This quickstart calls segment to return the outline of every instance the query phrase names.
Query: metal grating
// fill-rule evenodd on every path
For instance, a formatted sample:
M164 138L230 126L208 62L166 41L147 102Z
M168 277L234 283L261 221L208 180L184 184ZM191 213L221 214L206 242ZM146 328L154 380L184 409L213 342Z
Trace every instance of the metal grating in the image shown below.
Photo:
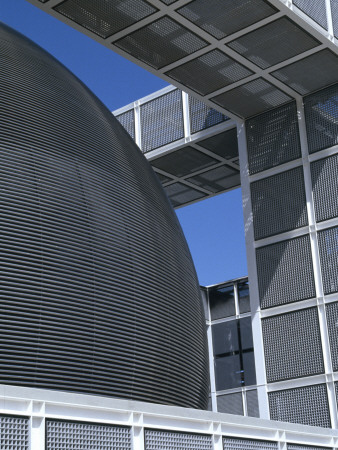
M338 227L328 229L317 232L318 238L319 250L320 256L322 277L324 292L324 294L330 294L338 291Z
M311 171L313 190L313 194L316 217L317 222L330 219L338 216L338 154L316 161L311 164Z
M197 175L187 179L191 183L208 190L214 193L217 193L231 188L240 186L240 176L239 171L236 170L224 165L224 166L219 167Z
M274 14L277 11L264 0L252 0L249 2L245 0L213 0L211 3L204 0L194 0L183 7L177 10L177 12L213 36L217 39L221 39L226 36L241 30L246 27L255 23Z
M338 81L338 57L328 49L324 49L299 61L284 67L270 74L297 92L302 95L306 95L317 90L321 89Z
M284 104L290 102L291 98L283 92L265 80L260 78L228 91L212 98L211 101L221 106L243 118L248 118Z
M159 69L197 51L207 46L207 42L202 39L169 17L165 16L154 22L146 26L115 42L115 45L138 59L148 64L154 68Z
M296 102L291 102L286 105L279 107L248 120L246 125L249 171L251 175L281 164L301 157L301 150L297 115Z
M310 95L304 98L304 102L305 114L309 152L313 153L318 151L338 144L338 84L336 84L327 88Z
M171 177L170 179L168 176L162 174L155 170L154 171L162 184L163 184L173 181Z
M329 336L331 355L333 371L338 371L338 349L337 345L338 339L338 326L337 328L338 320L338 303L331 303L326 305L326 315L327 325Z
M256 250L257 270L261 308L267 308L315 297L316 294L313 273L310 242L309 236L305 235L300 237L259 248Z
M1 450L27 450L30 448L29 443L29 419L20 417L10 416L0 416L0 446Z
M133 140L135 140L135 125L134 108L130 110L116 116L116 118L126 130Z
M309 446L303 445L291 444L287 444L287 450L332 450L332 448L322 447Z
M223 449L226 450L278 450L278 443L276 442L258 440L224 437L223 438Z
M149 16L159 10L143 0L111 0L108 2L105 0L95 0L95 3L91 0L67 0L54 7L54 10L101 37L106 38Z
M249 417L258 417L260 416L259 412L258 395L257 390L255 389L253 390L246 391L247 413Z
M293 4L297 7L318 24L326 30L328 30L327 18L326 9L326 0L317 0L313 1L305 0L293 0Z
M145 429L144 433L145 443L145 450L213 450L212 437L209 435L205 435L189 433L155 430Z
M219 50L216 49L177 67L165 74L187 87L202 95L206 95L217 90L250 76L254 73Z
M262 329L265 355L266 369L266 374L268 383L294 378L303 377L324 373L324 369L318 316L316 308L310 308L263 319L262 320Z
M211 127L223 122L229 119L229 118L218 111L208 106L203 102L190 96L189 97L189 103L190 125L190 129L192 134Z
M163 187L168 196L174 208L200 199L206 196L206 194L196 190L188 186L181 183L173 183L173 184Z
M160 0L161 2L167 5L171 5L173 3L177 1L178 0Z
M277 174L251 183L251 195L253 216L254 234L255 240L257 240L308 225L308 220L303 172L302 166L288 171Z
M255 30L227 44L232 49L261 68L265 69L295 56L313 48L319 45L319 42L290 20L284 17L277 20Z
M144 153L167 144L175 141L184 137L182 95L180 90L176 89L160 97L158 97L140 106L141 134L141 148Z
M244 414L243 410L243 406L242 393L240 392L238 393L234 393L223 395L218 395L217 398L217 411L223 413L233 414L238 415L242 415Z
M217 164L218 162L209 156L189 146L187 146L180 149L160 157L151 161L152 166L177 177L182 177L190 174L194 172Z
M337 0L331 0L331 8L333 27L334 35L337 39L338 37L338 4Z
M120 450L125 450L132 449L130 428L126 427L85 423L47 420L46 425L46 450L74 450L85 449L105 450L109 449Z
M314 385L287 390L272 392L268 393L270 409L270 419L279 421L295 423L306 425L317 426L329 428L331 425L327 393L325 384Z
M228 159L232 159L238 157L238 151L237 128L232 129L208 138L198 142L198 145L210 151L223 158Z

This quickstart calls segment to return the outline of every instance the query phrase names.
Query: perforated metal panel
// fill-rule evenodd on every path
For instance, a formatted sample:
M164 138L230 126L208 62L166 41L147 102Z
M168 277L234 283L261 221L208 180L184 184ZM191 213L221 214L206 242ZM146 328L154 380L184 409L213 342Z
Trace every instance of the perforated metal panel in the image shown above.
M218 111L214 109L209 107L203 102L190 96L189 97L189 102L190 124L190 128L192 134L202 130L216 125L229 119L229 118Z
M246 392L247 412L248 416L255 417L259 417L259 409L258 398L258 394L256 388L252 390L246 391Z
M95 0L95 3L91 0L66 0L53 8L56 11L84 27L103 38L106 38L156 12L157 9L144 0L112 0L108 2L104 0Z
M328 30L327 21L326 8L326 4L325 0L317 0L313 1L305 0L293 0L293 4L296 6L307 15L321 26L326 30Z
M174 183L164 187L164 191L165 190L174 208L184 204L200 199L207 195L188 186L181 183Z
M220 192L227 189L230 189L236 186L240 186L240 176L239 171L234 170L228 166L223 166L207 171L195 176L188 178L187 181L210 191L214 193Z
M323 283L324 293L327 294L338 292L338 227L325 230L318 232L318 240L320 257L322 277Z
M154 22L115 42L113 44L158 70L159 69L182 58L187 55L191 54L207 45L205 41L169 17L166 16Z
M291 98L273 85L269 83L261 78L260 78L236 88L214 97L211 100L217 104L229 110L243 118L248 118L286 103L290 102Z
M161 2L167 5L171 5L172 3L176 3L174 2L178 0L160 0Z
M140 106L141 128L141 133L142 151L147 152L151 150L175 141L184 137L183 113L182 98L181 91L177 89Z
M212 442L212 437L208 435L202 435L198 434L174 432L169 431L151 430L147 429L144 431L145 443L145 450L212 450L213 447Z
M310 308L289 313L267 318L262 320L262 327L266 367L267 382L272 382L301 377L319 374L324 372L324 368L317 308Z
M319 385L315 385L280 391L272 392L268 393L270 409L270 416L271 420L303 424L306 425L317 426L329 428L331 425L326 387L325 383Z
M223 449L226 450L277 450L278 446L279 445L275 442L266 441L258 440L245 439L237 438L223 437Z
M226 36L242 29L275 13L275 9L263 0L252 0L249 2L246 0L215 0L212 1L212 5L204 0L194 0L178 10L183 16L216 38L221 39Z
M117 119L126 130L133 140L135 140L135 123L134 110L132 109L130 110L125 112L121 114L116 116Z
M310 95L304 98L304 104L309 152L312 153L338 144L338 84L336 84L327 88Z
M198 145L214 153L223 158L228 159L236 158L238 155L238 151L237 128L232 129L224 132L203 140L198 142Z
M243 415L243 406L242 393L240 392L238 393L233 393L225 395L218 395L217 398L217 411L219 412L238 415Z
M165 74L202 95L206 95L212 92L229 85L246 77L254 73L219 50L216 49L182 65L181 65Z
M331 448L325 447L320 447L310 446L291 444L287 444L287 449L290 450L332 450Z
M261 68L265 69L304 52L320 44L319 42L290 20L284 17L277 20L255 30L227 44L231 48Z
M0 446L1 450L29 450L29 419L25 418L18 417L12 416L0 416Z
M309 236L305 235L294 239L280 242L267 246L259 248L256 251L258 281L261 306L263 308L267 308L297 301L309 298L315 297L315 289Z
M317 222L333 218L338 216L338 154L330 157L319 160L311 164L311 172L313 189L313 193L316 217Z
M333 29L335 37L338 38L338 2L335 0L331 0L331 11L332 15Z
M317 90L321 89L338 81L338 57L329 50L325 49L321 51L271 73L276 78L297 92L302 95L306 95Z
M72 422L47 420L46 425L46 450L77 450L81 449L92 450L105 450L109 449L120 450L127 450L132 448L131 443L131 437L130 428L106 425Z
M338 340L338 303L331 303L326 305L326 317L329 336L331 355L333 370L338 372L338 348L337 344Z
M308 220L303 173L303 167L298 167L291 170L269 177L251 183L251 195L253 215L254 235L256 240L266 237L284 232L304 226L308 224Z
M301 151L298 124L296 104L292 102L281 107L273 109L267 112L246 121L246 129L248 152L249 173L253 174L301 157Z

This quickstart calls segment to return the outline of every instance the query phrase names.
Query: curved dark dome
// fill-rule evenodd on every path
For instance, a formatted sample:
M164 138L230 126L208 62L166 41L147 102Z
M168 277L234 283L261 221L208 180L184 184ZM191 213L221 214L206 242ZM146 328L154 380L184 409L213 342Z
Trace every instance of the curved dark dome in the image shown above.
M34 44L5 26L0 25L0 150L1 156L0 175L0 266L0 383L70 391L205 409L208 395L208 372L204 317L202 310L198 283L189 251L175 214L151 168L133 141L112 115L88 89L56 60Z

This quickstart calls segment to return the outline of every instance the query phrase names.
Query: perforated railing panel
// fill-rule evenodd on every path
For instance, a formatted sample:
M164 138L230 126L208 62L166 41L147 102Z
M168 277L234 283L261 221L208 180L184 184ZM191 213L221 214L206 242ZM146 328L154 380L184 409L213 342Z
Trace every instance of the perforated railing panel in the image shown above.
M338 144L338 84L334 85L310 95L304 98L304 104L309 152L313 153L318 151Z
M95 0L95 3L91 0L66 0L54 8L58 12L103 38L105 38L133 24L157 11L157 9L144 0L116 0L108 2L104 0Z
M176 432L146 429L144 432L145 442L145 450L212 450L213 447L212 442L212 437L209 435L203 435L197 434Z
M1 450L29 450L29 420L26 418L15 417L9 416L0 416L0 446Z
M203 102L190 96L189 97L190 126L192 134L202 130L216 125L229 119L224 115L218 111L214 109L209 107Z
M262 320L262 327L266 367L267 382L273 382L292 378L303 377L318 374L324 372L324 366L322 354L320 333L318 317L316 308L310 308L268 318Z
M147 152L153 149L157 148L184 137L183 112L181 91L177 89L140 106L142 138L142 151Z
M278 446L279 445L275 442L266 441L258 440L245 439L237 438L223 437L223 449L226 450L277 450Z
M117 119L126 130L131 137L135 140L135 124L134 109L127 111L116 116Z
M115 42L113 44L142 61L157 69L161 68L199 50L207 45L205 41L193 33L170 18L166 16L150 24Z
M327 447L322 447L310 446L291 444L287 444L287 450L333 450Z
M326 315L329 337L331 353L332 365L334 371L338 371L338 348L337 344L338 340L338 329L337 325L338 321L338 303L331 303L326 305Z
M320 25L327 30L328 28L327 23L326 4L325 0L318 0L314 1L304 0L293 0L293 4L296 6L312 19Z
M313 189L313 193L316 217L317 222L333 218L338 216L338 154L330 157L319 160L311 164L311 172Z
M331 11L332 15L333 29L335 37L338 38L338 4L336 0L331 0Z
M246 128L248 151L248 158L250 175L301 157L301 153L299 133L297 115L296 104L293 102L257 116L247 121Z
M240 392L238 393L233 393L225 395L221 395L217 396L217 411L220 412L231 414L239 415L243 415L243 406L242 393Z
M46 450L106 450L110 449L119 450L127 450L132 448L131 443L131 437L130 428L106 425L82 423L75 422L57 421L48 420L46 424Z
M325 230L318 232L318 238L320 257L322 277L323 283L324 293L327 294L338 292L338 227Z
M269 236L281 233L307 225L308 221L303 173L302 166L267 178L262 179L251 184L251 194L253 214L254 234L256 240Z
M324 384L310 386L268 393L270 409L270 416L271 420L303 424L306 425L317 426L329 428L331 425L326 387Z
M309 236L305 235L288 241L284 241L257 249L256 252L258 279L260 299L262 308L267 308L297 301L313 297L315 297L315 289Z

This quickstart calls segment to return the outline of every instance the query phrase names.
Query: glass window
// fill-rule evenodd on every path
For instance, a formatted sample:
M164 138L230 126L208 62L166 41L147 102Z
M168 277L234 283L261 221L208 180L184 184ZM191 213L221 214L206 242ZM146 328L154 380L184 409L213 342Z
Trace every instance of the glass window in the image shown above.
M219 356L239 351L238 330L238 320L232 320L230 321L212 325L212 329L213 345L214 356Z
M242 386L242 378L240 358L239 354L235 355L222 357L215 360L215 366L216 388L217 391L240 387Z
M210 306L211 320L219 319L235 315L234 285L229 285L231 286L226 286L217 288L213 288L209 289L209 302Z
M243 367L244 375L244 384L247 386L256 384L256 377L255 368L254 353L255 352L251 351L242 354Z
M253 349L253 343L252 330L251 317L248 317L240 319L240 329L241 349L244 350L248 350Z
M249 287L248 282L246 282L238 284L238 289L239 305L239 309L240 313L250 312L250 304Z

